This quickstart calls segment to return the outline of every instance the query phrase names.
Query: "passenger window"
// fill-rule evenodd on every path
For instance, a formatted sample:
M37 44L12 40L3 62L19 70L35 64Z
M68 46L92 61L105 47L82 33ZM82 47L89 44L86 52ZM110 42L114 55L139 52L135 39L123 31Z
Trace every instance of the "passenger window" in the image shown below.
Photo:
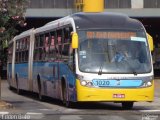
M62 50L62 59L66 61L68 61L69 57L70 46L71 42L71 34L72 30L71 32L72 29L68 27L67 27L63 29L63 37Z

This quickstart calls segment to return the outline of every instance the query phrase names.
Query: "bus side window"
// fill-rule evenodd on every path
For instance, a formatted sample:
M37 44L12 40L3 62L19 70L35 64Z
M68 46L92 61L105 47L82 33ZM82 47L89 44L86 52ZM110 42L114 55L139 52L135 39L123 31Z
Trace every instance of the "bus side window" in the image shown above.
M43 34L41 35L40 36L40 42L39 46L40 44L39 49L38 53L39 51L39 59L40 61L44 61L45 59L45 49L44 49L45 35Z
M20 41L18 41L18 46L17 55L18 53L17 58L18 56L17 62L18 64L21 60L19 59L21 59L20 46Z
M57 52L58 57L57 55L58 59L61 59L62 55L61 52L62 54L62 33L63 35L62 31L63 33L62 29L55 31L57 32L57 36L56 37L57 41L56 48L59 50L57 51L58 53Z
M15 61L17 64L18 60L18 51L19 41L16 41L16 54L15 59L16 59Z
M24 62L25 60L25 39L24 38L21 40L22 44L22 51L21 49L22 57L22 61L20 62Z
M43 47L44 39L44 34L43 34L41 35L40 36L39 43L39 47Z
M48 53L49 51L49 36L46 36L45 34L44 46L45 52Z
M35 40L34 53L34 61L38 61L39 57L39 53L38 49L39 45L39 39L40 39L39 35L36 35Z
M45 56L45 60L48 60L49 58L49 34L45 34L44 43L44 50Z
M25 42L27 43L25 45L27 46L25 47L26 49L25 61L28 61L29 55L29 49L30 39L29 41L30 37L27 37Z
M63 37L62 46L62 53L61 51L62 55L62 58L64 61L68 61L69 57L70 46L71 42L71 36L69 27L67 27L63 29L63 35L62 39Z
M18 62L19 64L22 60L22 55L21 51L22 47L22 42L23 41L19 40L19 45L18 54L19 54L18 58Z
M54 38L56 38L56 34L54 30L53 32L50 33L50 49L49 50L50 60L55 60L57 56L56 55L56 46L55 48L56 43L56 39Z

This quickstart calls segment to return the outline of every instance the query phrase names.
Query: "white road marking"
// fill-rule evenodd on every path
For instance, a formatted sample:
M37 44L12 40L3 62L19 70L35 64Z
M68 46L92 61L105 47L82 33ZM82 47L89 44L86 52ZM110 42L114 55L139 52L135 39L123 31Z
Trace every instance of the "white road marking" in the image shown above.
M60 120L81 120L82 118L80 116L76 115L62 115L61 117L60 115Z
M40 119L44 117L44 114L42 113L31 112L27 112L26 115L29 115L31 120L34 119Z
M116 116L110 115L108 116L99 116L97 117L101 119L99 120L109 120L107 119L112 120L125 120L127 119L120 117L122 116L118 116L114 115Z
M138 110L141 112L160 112L160 110Z
M0 112L0 114L9 114L9 112Z
M80 111L82 110L74 109L67 109L63 111L67 112L71 112Z
M28 115L42 115L42 113L38 113L30 112L25 113Z
M49 111L53 109L36 109L38 110L45 111Z

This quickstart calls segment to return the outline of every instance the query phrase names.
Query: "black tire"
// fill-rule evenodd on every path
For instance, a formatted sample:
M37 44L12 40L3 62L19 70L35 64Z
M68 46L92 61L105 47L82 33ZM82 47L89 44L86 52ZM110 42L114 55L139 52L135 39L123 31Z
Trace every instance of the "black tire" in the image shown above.
M38 86L38 99L41 101L43 101L42 89L41 86L40 77L36 77L39 79L37 80Z
M68 108L73 108L74 107L73 103L69 100L69 95L67 87L64 81L61 83L63 83L62 86L62 90L63 100L63 104Z
M133 106L134 102L122 102L122 108L126 110L129 110L133 108Z
M9 91L10 89L11 91L15 89L13 87L9 85L8 89L9 87Z
M8 83L9 87L8 85L9 90L14 90L10 83L9 79L8 81Z
M17 94L21 95L22 94L22 90L20 90L18 82L18 75L16 73L16 90Z

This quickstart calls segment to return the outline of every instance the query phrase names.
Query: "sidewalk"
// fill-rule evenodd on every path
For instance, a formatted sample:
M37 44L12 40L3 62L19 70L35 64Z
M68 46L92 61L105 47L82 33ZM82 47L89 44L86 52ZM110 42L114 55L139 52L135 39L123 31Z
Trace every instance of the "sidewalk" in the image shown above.
M13 105L9 103L5 102L7 101L2 100L2 93L1 95L2 91L2 87L3 81L4 81L6 80L1 80L1 77L0 80L1 83L0 90L1 88L0 93L1 91L0 96L1 94L0 99L0 110L3 109L8 109L13 108Z
M3 109L8 109L13 108L13 105L2 100L0 100L0 110Z

